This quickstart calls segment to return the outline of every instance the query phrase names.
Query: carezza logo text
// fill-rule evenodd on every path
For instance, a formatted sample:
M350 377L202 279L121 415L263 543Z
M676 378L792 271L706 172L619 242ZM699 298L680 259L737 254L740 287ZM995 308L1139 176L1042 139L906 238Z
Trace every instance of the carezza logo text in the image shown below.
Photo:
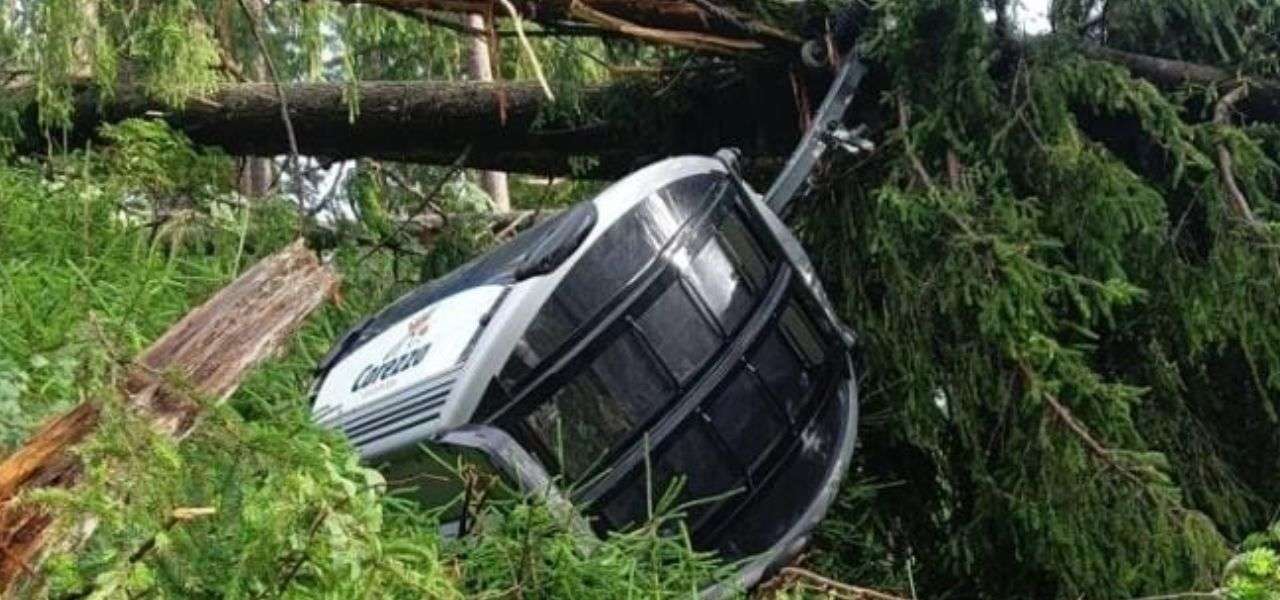
M430 342L386 361L367 366L360 373L352 387L352 392L356 392L373 384L387 379L422 362L430 347Z
M421 363L431 347L430 342L426 342L407 351L393 356L386 360L366 366L356 378L351 391L356 392L382 381L386 380L400 373ZM396 347L402 347L415 340L429 330L429 321L430 313L412 320L408 325L408 337Z

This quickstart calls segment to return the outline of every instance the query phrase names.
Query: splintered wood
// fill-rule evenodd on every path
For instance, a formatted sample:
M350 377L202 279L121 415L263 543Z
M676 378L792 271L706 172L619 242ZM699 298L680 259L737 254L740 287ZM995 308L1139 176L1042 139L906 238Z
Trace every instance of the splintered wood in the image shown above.
M335 290L339 277L299 240L260 262L177 323L132 363L121 386L126 405L136 411L159 432L180 439L192 430L203 404L196 399L220 401L230 396L253 365L277 352L310 312L320 306ZM36 575L40 558L53 541L54 516L37 507L13 502L23 490L46 488L70 488L77 484L83 471L71 450L97 427L100 409L96 403L86 402L48 423L0 464L0 594L11 597Z

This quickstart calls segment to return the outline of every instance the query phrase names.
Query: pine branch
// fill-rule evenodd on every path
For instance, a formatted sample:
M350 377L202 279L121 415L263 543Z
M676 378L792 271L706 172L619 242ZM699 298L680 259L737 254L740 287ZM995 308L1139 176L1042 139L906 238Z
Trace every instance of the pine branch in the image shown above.
M909 110L906 100L901 93L897 96L897 111L899 135L901 136L905 154L921 184L930 191L936 188L932 178L918 156L910 139Z
M1115 460L1112 450L1097 440L1085 425L1078 420L1071 411L1052 394L1044 392L1041 396L1053 412L1054 416L1076 436L1087 450L1097 458L1100 462L1113 469L1142 489L1147 490L1147 482L1139 475L1129 468ZM1020 363L1018 368L1024 382L1030 387L1037 378L1035 373L1028 365Z
M387 10L415 20L472 37L488 37L491 33L498 37L518 37L519 33L514 29L495 29L491 32L471 27L466 24L429 11L387 6ZM528 37L616 37L616 33L585 24L557 22L540 23L543 29L536 31L524 31L523 34Z
M1229 597L1225 588L1208 592L1198 592L1192 591L1139 597L1130 599L1131 600L1219 600Z
M402 187L419 198L420 202L405 220L399 223L392 235L388 239L393 241L403 233L406 226L430 208L442 221L442 226L448 225L448 215L437 205L436 200L446 184L461 171L467 157L471 151L471 146L467 146L455 160L448 171L438 179L433 189L428 193L424 193L412 186L397 173L393 171L384 171L384 173L390 173L397 183ZM381 245L370 249L357 260L357 265L361 264L381 248L386 246Z
M696 50L727 54L763 49L765 45L753 40L740 40L709 33L656 28L635 23L597 9L579 0L570 0L570 14L583 21L624 35L650 42Z
M282 575L276 587L275 597L281 597L297 576L309 557L308 553L321 526L331 513L329 507L324 507L317 513L308 529L303 548L298 551L296 556L289 566L282 571Z
M1112 49L1095 43L1087 43L1081 47L1087 57L1120 65L1129 69L1132 74L1162 87L1168 88L1186 85L1216 86L1232 88L1237 87L1240 78L1237 74L1218 67ZM1238 98L1239 110L1252 120L1270 122L1280 122L1280 81L1262 78L1251 78L1250 91L1247 98Z

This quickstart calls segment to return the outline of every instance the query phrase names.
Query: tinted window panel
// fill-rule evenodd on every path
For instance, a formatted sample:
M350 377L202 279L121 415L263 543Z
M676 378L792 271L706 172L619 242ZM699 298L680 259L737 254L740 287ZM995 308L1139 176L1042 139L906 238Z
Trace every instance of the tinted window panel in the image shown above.
M521 358L529 365L536 365L553 352L571 335L578 322L571 318L557 297L553 295L544 305L526 332L524 338L527 343L521 344L516 349L522 353Z
M692 265L694 287L727 333L733 333L746 317L753 303L751 293L743 283L741 277L719 243L714 242L706 245L695 258Z
M624 406L633 424L639 424L651 418L673 398L676 390L673 384L634 332L627 332L621 336L593 362L591 368L601 381L603 381L618 403Z
M683 286L677 283L669 286L638 321L663 361L682 384L688 381L707 361L721 345L721 339L689 297Z
M743 369L719 397L715 398L707 413L716 429L739 458L742 465L754 465L760 462L768 449L786 433L785 416L779 413L783 408L773 406L771 401L752 375Z
M696 500L706 500L744 487L740 472L736 465L726 462L723 452L709 435L695 422L691 422L684 430L673 435L676 439L663 451L660 461L661 471L670 475L671 479L662 482L663 486L654 489L655 502L669 487L676 477L684 477L680 503ZM695 524L700 517L717 503L704 503L697 507L688 509L688 519Z
M619 493L604 506L603 513L613 527L623 529L644 524L649 520L648 494L642 470L639 476L633 477L631 481L625 485Z
M655 257L658 249L666 239L660 237L659 227L643 207L638 210L633 210L617 222L589 249L566 277L554 294L572 320L579 322L587 319L604 306L643 267Z
M770 269L764 254L752 237L746 227L737 216L730 214L723 222L721 233L724 243L724 247L754 290L764 290Z
M521 338L516 344L511 357L503 367L497 378L502 387L509 393L516 389L519 383L532 372L531 365L538 363L538 355L532 349L527 338Z
M727 180L723 174L704 174L686 178L676 182L665 189L660 193L669 208L677 217L682 222L692 217L702 206L718 197L727 188Z
M735 466L724 461L723 452L712 438L694 422L674 434L672 442L651 459L652 469L647 471L642 464L632 472L622 490L605 504L603 513L615 526L638 525L648 521L651 498L655 506L679 479L681 486L677 504L708 500L685 510L689 522L697 523L701 517L724 503L725 499L709 500L745 487ZM645 479L650 472L654 478L653 482Z
M559 390L551 399L525 418L526 424L541 446L547 449L552 455L540 457L550 466L559 464L563 472L574 478L585 472L611 448L612 444L631 430L631 417L622 410L624 406L611 400L604 387L592 373L583 374Z
M786 342L778 331L775 329L768 332L765 338L751 360L765 385L777 400L782 402L793 419L799 417L813 386L809 372L803 368L798 356Z
M587 476L595 463L606 456L638 426L650 419L673 398L676 389L632 332L621 336L585 370L526 418L526 423L545 447L552 450L551 464L562 464L562 472L574 480Z
M818 492L835 449L838 433L838 402L829 402L823 410L823 415L812 423L801 436L803 442L799 443L784 464L779 465L772 493L764 493L756 498L741 512L728 521L717 524L727 559L751 555L764 551L785 532L789 524L796 522L805 508L805 502L797 502L796 498L812 499Z

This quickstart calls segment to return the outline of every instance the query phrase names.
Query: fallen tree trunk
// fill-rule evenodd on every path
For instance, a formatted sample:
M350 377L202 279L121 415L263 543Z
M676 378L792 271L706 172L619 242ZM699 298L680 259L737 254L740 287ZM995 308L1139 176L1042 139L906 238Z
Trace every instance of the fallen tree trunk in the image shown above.
M452 164L467 146L471 147L463 167L549 176L578 175L613 177L630 171L641 161L682 153L706 153L732 144L756 156L784 156L797 136L794 104L783 78L774 85L727 85L691 85L655 98L656 92L634 85L616 85L583 91L578 103L589 112L608 113L608 106L637 101L646 105L637 118L584 124L543 118L551 105L535 83L430 82L361 82L355 86L358 112L350 104L352 87L337 83L295 83L282 85L300 153L332 159L365 158L424 164ZM99 125L134 118L161 118L200 145L216 146L233 155L266 156L285 154L290 151L275 88L271 83L228 84L209 97L194 99L176 110L150 99L138 89L121 88L104 104L96 90L85 88L77 94L76 109L65 138L71 148L94 136ZM25 136L16 149L21 153L42 153L49 138L59 144L64 135L41 136L34 102L20 119Z
M134 411L159 432L179 440L192 430L203 405L200 399L222 400L231 395L251 367L279 350L290 334L331 294L338 281L336 274L299 241L268 257L174 325L129 366L121 386L125 406ZM83 471L72 450L94 431L99 421L100 404L88 401L47 424L0 464L0 594L11 598L38 581L38 561L55 542L55 516L40 507L16 501L25 490L75 487Z
M286 83L282 85L300 153L334 160L358 158L436 165L451 165L470 146L462 167L550 176L615 178L651 161L671 155L712 152L723 147L738 147L749 157L764 159L788 155L799 134L792 87L782 71L732 78L721 72L695 76L669 90L632 82L582 90L576 101L580 113L598 116L591 120L564 118L565 107L551 104L534 82L493 83L454 81L327 83ZM92 138L101 124L136 118L161 118L200 145L214 146L237 156L270 156L290 153L289 138L281 118L280 99L272 83L228 83L210 97L193 99L179 110L155 101L136 88L121 87L105 103L96 89L82 88L77 95L71 125L64 133L41 134L35 102L27 101L18 126L26 135L15 145L18 153L42 153L50 141L75 147ZM1223 69L1096 47L1084 47L1085 56L1125 66L1136 76L1170 89L1186 84L1227 85L1239 81ZM1280 122L1280 82L1256 78L1250 82L1250 95L1236 107L1247 121ZM857 104L873 111L886 82L871 79L858 97ZM9 92L13 97L31 96L29 87ZM1027 53L1026 45L1016 45L1011 51Z

